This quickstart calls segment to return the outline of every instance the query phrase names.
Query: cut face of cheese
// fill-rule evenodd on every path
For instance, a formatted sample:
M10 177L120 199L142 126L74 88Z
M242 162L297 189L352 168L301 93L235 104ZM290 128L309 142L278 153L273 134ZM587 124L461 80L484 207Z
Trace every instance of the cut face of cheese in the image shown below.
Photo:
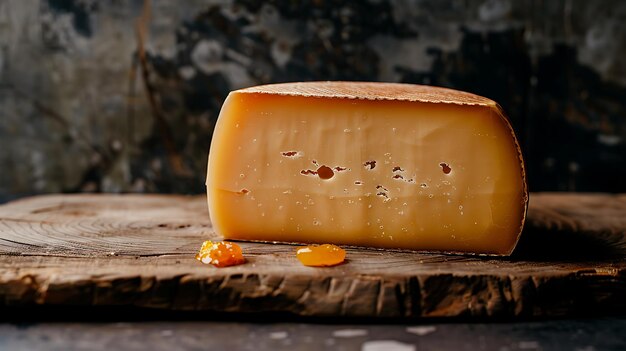
M281 83L233 91L223 105L215 130L210 150L207 183L209 211L215 231L227 239L334 244L444 252L507 255L514 249L524 223L528 198L523 159L511 125L495 102L477 95L441 88L403 84L340 82Z

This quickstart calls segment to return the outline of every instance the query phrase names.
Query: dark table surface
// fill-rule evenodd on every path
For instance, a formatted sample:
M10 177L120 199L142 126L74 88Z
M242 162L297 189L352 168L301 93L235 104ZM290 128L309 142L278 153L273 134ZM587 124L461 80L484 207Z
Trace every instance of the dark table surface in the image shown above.
M82 321L46 322L6 322L0 325L0 350L201 350L356 350L379 351L430 350L575 350L579 351L616 350L626 350L626 317L487 323L447 322L399 324L326 323L314 322L270 322L257 318L251 321L222 320L202 321L168 321L88 322Z

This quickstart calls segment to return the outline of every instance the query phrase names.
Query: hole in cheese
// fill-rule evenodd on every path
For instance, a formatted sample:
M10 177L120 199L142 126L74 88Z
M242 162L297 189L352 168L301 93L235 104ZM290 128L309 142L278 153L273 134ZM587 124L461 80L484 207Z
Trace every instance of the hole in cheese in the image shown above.
M334 176L334 172L333 171L330 167L323 165L317 169L317 174L321 179L326 180L330 179Z
M451 171L451 167L447 164L448 163L442 162L438 165L440 165L444 174L449 174Z
M282 156L292 158L296 158L301 156L302 155L301 152L297 151L283 151L285 152L281 152Z
M367 169L371 170L374 169L376 166L376 161L374 160L370 160L372 161L367 161L362 165Z

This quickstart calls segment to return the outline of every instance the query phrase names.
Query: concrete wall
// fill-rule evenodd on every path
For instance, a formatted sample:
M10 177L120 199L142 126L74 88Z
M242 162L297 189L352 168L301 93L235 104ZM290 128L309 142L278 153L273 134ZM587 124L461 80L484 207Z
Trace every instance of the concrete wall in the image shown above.
M0 201L33 193L89 191L117 191L202 193L207 152L214 123L222 101L230 90L251 85L283 81L324 79L391 81L439 85L468 90L497 100L508 112L523 143L530 174L531 190L626 191L626 11L626 2L570 0L538 1L489 0L325 1L152 1L149 13L143 11L144 1L36 0L4 0L0 2ZM145 51L138 50L136 24L144 13Z

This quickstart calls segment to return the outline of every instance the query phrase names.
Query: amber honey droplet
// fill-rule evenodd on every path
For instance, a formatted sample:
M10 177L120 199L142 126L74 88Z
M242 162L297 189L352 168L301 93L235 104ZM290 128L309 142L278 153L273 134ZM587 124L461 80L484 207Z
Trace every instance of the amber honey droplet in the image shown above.
M218 242L214 243L210 241L205 241L202 246L199 252L195 257L198 260L205 264L211 264L217 267L224 267L237 265L245 263L245 259L243 256L240 246L234 243L226 242Z
M325 244L321 245L311 245L299 248L296 254L298 259L303 265L308 266L320 267L327 266L332 266L340 264L344 262L346 253L343 249L335 245L329 244Z

